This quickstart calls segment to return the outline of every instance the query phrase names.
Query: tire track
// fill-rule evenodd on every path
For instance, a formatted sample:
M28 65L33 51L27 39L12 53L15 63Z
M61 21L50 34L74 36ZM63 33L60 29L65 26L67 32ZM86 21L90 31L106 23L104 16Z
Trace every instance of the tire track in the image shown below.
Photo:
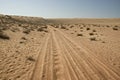
M64 40L62 44L65 44L66 42L66 48L69 52L69 55L71 52L71 57L72 57L77 61L74 61L78 63L76 64L82 64L81 67L83 64L84 63L79 63L79 61L84 61L85 62L84 65L87 65L82 67L84 68L80 69L83 70L85 70L85 68L83 67L89 66L87 68L87 70L93 71L92 72L97 74L95 78L94 76L92 80L96 78L98 78L96 80L100 78L101 79L107 80L105 79L119 80L120 79L119 75L118 75L113 71L107 67L97 59L93 56L92 56L88 53L84 52L84 50L75 45L70 39L66 38L66 36L65 36L61 33L59 31L59 38L61 35L61 38L59 39ZM86 76L87 78L87 75L89 76L88 77L92 77L91 72L89 72L88 74L87 71L85 71L84 76L85 74ZM70 50L68 47L70 47L71 46ZM76 57L75 55L76 53ZM77 65L79 66L81 65ZM89 80L89 78L87 79ZM87 74L86 74L85 73L87 73ZM99 78L98 77L99 75Z
M48 34L48 35L45 39L42 46L41 45L40 49L37 61L36 60L36 64L32 75L31 80L41 80L43 75L42 74L44 65L44 61L46 53L47 49L46 51L48 44L48 42L50 38L50 34Z
M96 56L92 54L92 52L86 50L81 46L77 45L73 40L68 37L70 36L66 36L66 34L61 32L60 30L53 28L50 25L49 27L49 31L48 36L44 39L43 43L40 47L40 49L38 59L35 66L32 76L31 80L120 80L120 77L114 70L107 66L96 58Z

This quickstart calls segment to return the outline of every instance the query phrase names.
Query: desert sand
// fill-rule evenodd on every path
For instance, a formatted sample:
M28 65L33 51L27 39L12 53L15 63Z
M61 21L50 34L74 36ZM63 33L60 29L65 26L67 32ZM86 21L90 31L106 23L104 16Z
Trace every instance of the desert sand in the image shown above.
M70 19L47 19L36 17L14 16L4 15L0 15L0 80L120 80L120 19L76 19L78 18Z

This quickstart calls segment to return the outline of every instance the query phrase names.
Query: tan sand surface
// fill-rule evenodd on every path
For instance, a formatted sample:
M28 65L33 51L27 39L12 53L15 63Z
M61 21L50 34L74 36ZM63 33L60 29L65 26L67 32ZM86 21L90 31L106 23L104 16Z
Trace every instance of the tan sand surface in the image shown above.
M120 80L120 23L119 19L91 19L78 19L48 19L18 16L10 16L0 15L0 80Z

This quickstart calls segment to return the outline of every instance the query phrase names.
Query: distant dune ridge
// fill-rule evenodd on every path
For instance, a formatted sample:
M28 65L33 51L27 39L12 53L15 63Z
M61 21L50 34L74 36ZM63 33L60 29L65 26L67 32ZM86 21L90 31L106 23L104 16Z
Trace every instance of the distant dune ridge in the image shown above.
M112 19L114 18L109 19L101 18L102 19L79 18L75 18L71 19L67 18L50 19L46 18L38 17L18 16L14 15L6 15L0 14L0 80L120 80L120 19Z

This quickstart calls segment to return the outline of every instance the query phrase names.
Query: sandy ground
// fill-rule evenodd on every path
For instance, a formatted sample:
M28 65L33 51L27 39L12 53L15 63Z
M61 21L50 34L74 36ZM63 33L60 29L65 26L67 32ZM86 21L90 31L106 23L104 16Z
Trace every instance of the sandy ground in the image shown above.
M12 23L3 26L7 26L9 26L10 27L6 29L0 28L2 33L3 33L10 37L10 39L0 38L0 80L120 80L120 31L120 27L119 23L114 23L114 19L113 18L113 23L108 24L108 20L107 22L103 24L94 20L93 21L95 22L88 22L82 23L75 23L75 24L67 22L62 24L57 22L57 23L52 24L40 25L26 24L18 25L18 23L10 25ZM2 22L1 25L2 27L3 23Z

